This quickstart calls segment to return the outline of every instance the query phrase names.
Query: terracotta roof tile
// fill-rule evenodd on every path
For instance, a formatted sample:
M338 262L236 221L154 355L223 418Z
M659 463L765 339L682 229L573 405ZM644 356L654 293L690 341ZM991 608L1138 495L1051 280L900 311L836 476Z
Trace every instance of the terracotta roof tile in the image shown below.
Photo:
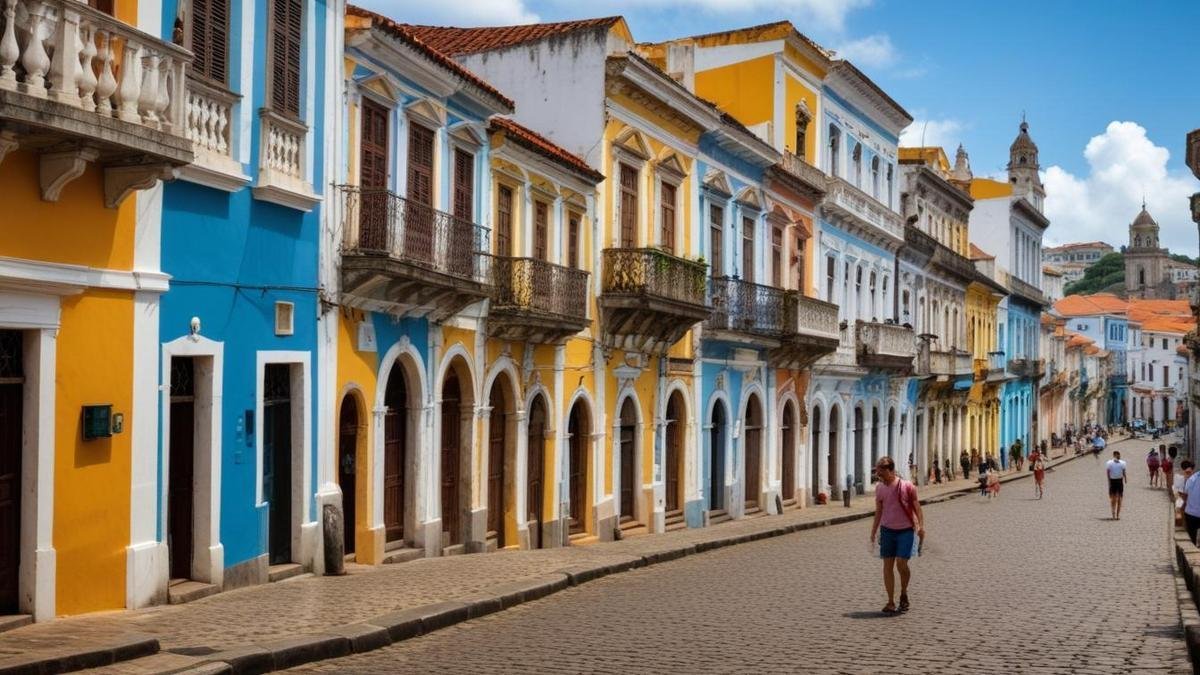
M971 242L969 246L970 260L994 260L995 256L989 254Z
M564 35L580 30L601 27L609 27L623 19L619 15L599 18L560 22L505 26L466 28L404 24L405 28L427 44L447 55L454 56L490 51L539 40L547 37Z
M559 146L548 139L511 119L499 117L493 117L490 122L491 130L503 132L507 138L518 144L547 158L557 162L595 182L604 180L604 175L590 167L583 159Z
M429 44L403 24L398 23L387 17L353 5L346 5L346 15L368 19L376 26L410 45L444 67L483 90L499 101L511 111L514 106L514 102L486 81L454 61L444 52Z
M1127 314L1129 306L1127 301L1112 294L1104 293L1100 293L1092 295L1073 295L1067 296L1055 303L1054 307L1057 311L1065 316L1084 316L1100 314L1115 314L1123 316Z

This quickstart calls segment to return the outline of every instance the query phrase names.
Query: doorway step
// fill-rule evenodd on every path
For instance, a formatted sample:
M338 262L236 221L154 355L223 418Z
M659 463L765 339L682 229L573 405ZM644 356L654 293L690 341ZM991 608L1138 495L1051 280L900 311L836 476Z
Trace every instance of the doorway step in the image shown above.
M759 506L747 506L745 509L742 520L764 517L766 514Z
M424 556L424 549L401 547L387 551L384 556L381 564L395 564L404 563L419 559Z
M305 574L305 571L302 565L298 563L283 563L269 566L268 571L268 581L271 583L282 581Z
M624 539L650 533L646 526L632 518L624 519L618 526L620 539Z
M214 584L187 579L172 579L169 584L168 591L168 604L183 604L216 594L220 589Z
M665 518L664 529L668 532L687 528L687 526L682 509L671 511L665 512Z
M32 615L24 614L19 614L15 615L0 615L0 633L22 627L33 623L33 619Z
M708 512L709 516L708 522L709 526L731 521L732 518L725 509L716 509Z

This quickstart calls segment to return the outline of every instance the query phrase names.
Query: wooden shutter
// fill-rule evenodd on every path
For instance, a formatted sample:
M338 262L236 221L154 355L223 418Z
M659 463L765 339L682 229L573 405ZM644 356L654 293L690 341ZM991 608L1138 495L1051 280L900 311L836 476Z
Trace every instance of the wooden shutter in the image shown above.
M473 206L474 162L474 155L460 149L455 149L454 156L454 179L453 212L455 216L470 221L474 220Z
M387 189L388 157L388 109L366 98L362 98L362 124L360 150L360 183L363 188Z
M710 235L711 273L713 277L723 276L724 272L723 259L723 208L716 205L710 205Z
M675 220L676 198L676 187L670 183L661 183L660 196L661 242L661 246L669 252L674 252L675 244Z
M631 247L636 246L637 222L638 184L638 173L636 169L625 164L620 164L620 239L619 246L624 247Z
M407 199L428 206L433 206L432 183L434 135L431 130L416 124L410 124L408 158L408 168Z
M511 256L511 250L513 191L509 187L501 185L498 190L497 205L496 250L498 256Z
M569 217L568 248L568 260L567 265L572 267L579 268L581 267L579 260L579 236L580 216L572 212Z
M269 27L272 36L271 71L272 83L271 100L273 109L278 112L289 113L298 117L300 101L301 46L303 19L303 0L272 0L272 21Z
M782 288L782 273L783 261L782 248L783 244L782 235L782 229L777 226L772 228L772 282L775 287Z
M91 7L110 15L110 16L114 15L114 0L88 0L87 4Z
M190 73L211 80L224 86L227 82L229 13L229 0L192 0L192 18L190 48L194 55Z
M544 202L537 201L535 205L534 257L540 260L548 260L548 205Z
M754 255L755 231L755 223L754 219L744 216L743 221L742 246L742 276L744 280L752 282L755 280Z

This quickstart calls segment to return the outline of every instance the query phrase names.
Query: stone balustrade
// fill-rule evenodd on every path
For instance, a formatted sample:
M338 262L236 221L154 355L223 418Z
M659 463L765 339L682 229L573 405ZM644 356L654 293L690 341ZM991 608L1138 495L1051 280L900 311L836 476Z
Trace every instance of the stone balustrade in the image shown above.
M902 217L897 213L866 193L841 178L829 178L827 192L823 207L851 216L869 225L898 240L904 240L904 226Z

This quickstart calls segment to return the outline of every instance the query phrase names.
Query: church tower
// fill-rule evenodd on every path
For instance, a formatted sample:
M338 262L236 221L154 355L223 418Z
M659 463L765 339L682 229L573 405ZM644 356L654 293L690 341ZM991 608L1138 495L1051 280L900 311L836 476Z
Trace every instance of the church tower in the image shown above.
M1039 176L1038 149L1028 132L1028 124L1023 118L1016 138L1010 146L1010 160L1007 166L1009 181L1013 188L1014 197L1023 197L1039 211L1044 209L1045 191Z
M1170 282L1167 278L1169 257L1167 251L1159 246L1159 226L1147 210L1143 201L1142 209L1129 226L1129 240L1124 252L1125 274L1125 287L1129 297L1154 298L1171 298L1173 294Z

